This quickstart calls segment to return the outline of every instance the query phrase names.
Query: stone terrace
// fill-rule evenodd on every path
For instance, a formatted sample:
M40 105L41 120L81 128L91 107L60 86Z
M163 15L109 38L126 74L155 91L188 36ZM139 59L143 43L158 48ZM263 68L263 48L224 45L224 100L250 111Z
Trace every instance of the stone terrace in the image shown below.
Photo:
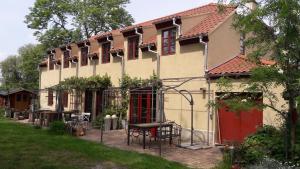
M214 167L222 158L222 154L219 148L215 147L206 149L192 150L177 147L174 145L169 146L168 141L165 144L163 141L162 152L162 157L168 160L179 162L193 168L197 168L206 169ZM138 139L132 139L129 147L127 144L127 136L125 130L116 130L112 131L106 131L103 135L103 143L108 146L117 148L125 150L134 151L154 155L159 155L159 145L152 142L150 146L148 140L146 143L146 147L145 151L142 147L142 136ZM93 141L100 142L100 130L92 129L88 130L86 135L81 137L81 139Z

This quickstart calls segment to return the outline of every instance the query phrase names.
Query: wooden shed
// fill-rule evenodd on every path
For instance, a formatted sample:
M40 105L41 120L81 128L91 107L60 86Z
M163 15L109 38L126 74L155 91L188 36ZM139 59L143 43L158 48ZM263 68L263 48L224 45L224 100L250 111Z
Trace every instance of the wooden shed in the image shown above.
M36 93L32 92L32 91L21 88L19 89L14 89L7 92L6 97L6 106L20 112L24 111L29 109L31 104L31 100L36 97Z

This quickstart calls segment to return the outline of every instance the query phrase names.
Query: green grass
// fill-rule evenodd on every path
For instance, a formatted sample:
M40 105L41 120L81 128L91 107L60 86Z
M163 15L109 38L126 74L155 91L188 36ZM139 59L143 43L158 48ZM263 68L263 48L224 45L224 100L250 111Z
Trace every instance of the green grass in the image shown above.
M159 157L133 152L125 151L113 148L107 147L101 144L78 139L74 137L65 135L59 136L49 134L47 131L40 129L35 129L31 126L23 124L19 124L0 118L0 168L3 169L80 169L91 169L100 164L104 168L116 168L157 169L161 168L165 169L169 168L172 169L187 168L177 162L171 162Z

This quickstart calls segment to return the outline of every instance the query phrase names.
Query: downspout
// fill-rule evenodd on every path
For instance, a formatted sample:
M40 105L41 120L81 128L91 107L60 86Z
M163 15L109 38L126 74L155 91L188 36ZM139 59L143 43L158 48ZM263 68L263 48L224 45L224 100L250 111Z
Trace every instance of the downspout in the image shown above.
M57 65L57 62L55 62L55 66L59 66L59 84L61 81L61 67L58 63ZM51 53L54 57L55 54L55 52L54 54L52 50ZM55 58L56 58L56 57L55 56Z
M211 93L211 85L210 80L208 76L208 43L204 41L203 40L203 36L200 36L199 39L199 43L203 44L205 47L204 54L205 58L204 63L204 68L205 76L207 81L208 89L208 96L207 113L207 145L211 144L210 143L210 121L212 118L211 110L210 109Z
M151 49L150 45L148 45L148 51L152 53L156 54L157 60L157 76L159 80L160 78L160 56L158 52ZM156 93L156 110L161 110L159 106L160 102L159 101L159 94L158 94L160 90L157 90ZM156 111L156 117L158 117L157 113L159 112L161 114L160 115L160 125L161 123L161 118L162 120L161 116L163 115L161 115L163 111L160 112L159 111ZM153 92L152 93L153 95ZM157 119L156 120L157 122Z
M135 28L135 32L139 37L139 44L142 44L143 40L143 34L138 32L138 28Z
M152 50L149 44L148 47L148 51L152 53L156 54L157 60L157 76L159 80L160 78L160 56L157 51Z
M110 42L111 46L112 49L113 47L113 40L109 39L109 36L106 37L108 42Z
M124 60L124 56L120 55L118 51L116 54L116 57L121 58L121 77L123 80L125 73L125 68L124 63L125 65Z
M41 69L38 65L39 79L39 88L37 96L38 100L38 108L40 108L40 100L41 96L40 98L40 93L42 89L41 88ZM33 120L32 122L34 122Z
M176 18L173 18L173 25L177 27L178 31L178 36L181 36L181 25L177 24L176 22Z

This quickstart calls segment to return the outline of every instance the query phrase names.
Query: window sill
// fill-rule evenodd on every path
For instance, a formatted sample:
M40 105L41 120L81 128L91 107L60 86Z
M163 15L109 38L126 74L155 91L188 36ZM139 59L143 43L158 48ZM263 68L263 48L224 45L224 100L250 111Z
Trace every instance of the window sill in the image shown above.
M137 60L138 58L139 57L135 58L128 58L128 60Z
M161 56L166 56L173 55L177 54L175 52L173 53L162 54Z

